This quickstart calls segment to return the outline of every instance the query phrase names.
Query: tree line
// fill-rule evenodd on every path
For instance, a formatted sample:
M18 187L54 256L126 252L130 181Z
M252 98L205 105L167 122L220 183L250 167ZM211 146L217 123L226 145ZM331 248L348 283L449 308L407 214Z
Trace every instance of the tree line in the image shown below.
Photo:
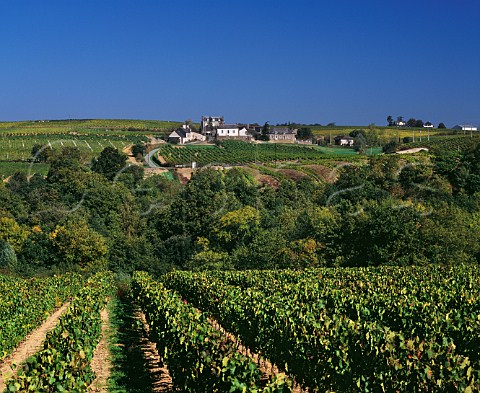
M295 181L281 175L270 185L259 184L251 170L242 167L225 170L204 169L196 171L186 186L158 175L144 179L142 166L126 166L126 156L114 148L107 148L94 160L89 162L75 147L49 152L50 169L46 177L35 175L29 178L19 171L0 187L0 267L25 275L44 274L69 270L88 272L107 269L128 273L141 269L157 274L173 270L299 268L329 266L351 266L478 263L480 256L480 146L464 152L457 151L437 157L406 158L397 156L374 156L364 164L348 165L334 169L337 179L332 185L307 176Z

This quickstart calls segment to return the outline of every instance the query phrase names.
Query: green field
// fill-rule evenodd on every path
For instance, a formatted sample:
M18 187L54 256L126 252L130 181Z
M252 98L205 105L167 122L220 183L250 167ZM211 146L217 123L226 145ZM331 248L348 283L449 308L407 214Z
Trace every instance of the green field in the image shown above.
M50 165L45 163L16 162L0 161L0 177L6 178L12 175L17 172L22 172L28 175L33 175L36 173L40 174L44 176L47 175Z

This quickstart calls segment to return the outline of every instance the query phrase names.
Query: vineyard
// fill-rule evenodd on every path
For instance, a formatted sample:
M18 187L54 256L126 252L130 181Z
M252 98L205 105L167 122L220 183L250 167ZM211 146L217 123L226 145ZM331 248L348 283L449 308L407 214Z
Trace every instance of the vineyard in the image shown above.
M472 137L469 135L457 135L453 136L431 137L430 140L425 139L424 137L422 141L411 142L402 146L407 149L424 147L428 148L434 155L440 156L452 153L458 153L463 152L480 142L480 135L473 135Z
M221 146L206 145L194 145L178 146L166 145L161 147L158 153L166 161L167 165L191 165L192 162L196 162L198 166L213 165L238 165L258 162L291 161L312 162L331 158L340 159L344 158L350 160L356 157L357 153L353 149L341 148L320 148L310 145L279 144L267 143L251 143L239 141L223 141Z
M166 132L179 126L182 123L171 121L143 120L128 120L106 119L86 119L84 120L61 120L39 121L9 122L0 122L0 133L17 134L57 134L68 133L74 131L78 131L87 132L91 131L97 133L101 131L106 132L127 134L131 131Z
M22 280L0 275L0 360L4 359L25 337L28 333L40 324L52 311L56 307L60 305L79 290L82 284L82 280L80 276L72 274L61 277L56 277L45 279L40 279Z
M29 162L32 158L32 148L37 145L47 149L60 150L67 147L78 148L88 160L99 155L102 150L107 147L112 147L122 150L127 146L148 140L145 134L154 135L163 135L179 123L160 121L110 120L74 120L70 121L0 122L0 175L9 176L18 171L45 174L48 170L44 165L36 163L30 166Z
M112 295L113 283L111 274L99 273L83 283L79 276L73 275L43 280L24 281L1 277L1 282L6 292L2 292L2 322L7 333L2 337L2 349L4 356L10 353L11 349L33 328L52 311L53 307L58 306L69 297L73 297L69 306L56 326L47 336L40 351L27 359L26 364L18 373L6 381L7 391L12 392L20 391L53 392L70 391L85 392L95 376L90 367L93 352L99 340L101 323L100 312L105 305L107 297Z
M32 149L34 145L39 145L45 148L50 148L58 150L67 147L73 147L77 148L82 152L91 157L96 156L106 147L113 147L122 150L125 146L136 143L146 138L133 135L129 137L86 134L87 135L73 135L53 134L45 135L22 136L0 136L0 153L3 158L2 161L29 161L32 157Z
M155 279L147 273L134 273L131 298L143 311L150 326L150 337L167 367L175 390L185 392L353 392L357 391L374 392L439 392L452 391L471 392L480 390L480 271L478 266L465 265L453 267L427 267L329 268L304 270L248 271L172 272ZM100 313L109 298L113 297L113 281L110 273L98 273L86 281L76 274L43 279L23 280L0 275L1 297L1 359L6 358L25 335L68 298L72 300L56 326L47 336L41 349L27 360L26 365L6 382L7 391L86 392L95 377L91 364L102 331ZM270 363L269 371L263 367Z
M479 391L480 359L478 350L480 343L480 307L479 296L480 272L476 266L463 268L433 267L425 268L323 269L300 272L291 271L206 273L198 274L176 272L164 277L163 285L218 321L223 327L237 336L247 347L267 358L303 386L314 391L402 391ZM188 345L196 345L196 339L192 338ZM154 285L150 283L158 291L162 284Z

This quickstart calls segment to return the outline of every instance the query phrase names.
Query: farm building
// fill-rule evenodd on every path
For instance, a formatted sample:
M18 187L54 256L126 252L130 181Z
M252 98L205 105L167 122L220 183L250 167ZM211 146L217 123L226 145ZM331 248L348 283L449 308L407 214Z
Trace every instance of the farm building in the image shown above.
M268 135L271 141L276 141L295 142L296 140L296 136L294 130L291 129L287 127L271 127Z
M477 127L472 125L455 125L455 126L451 128L457 130L470 131L477 131Z
M428 121L425 123L424 123L423 127L426 128L434 128L434 127L433 123L432 123Z
M247 129L236 124L224 124L217 127L216 132L216 136L219 137L247 137Z
M180 127L171 133L168 138L169 142L181 144L198 140L199 141L205 141L206 137L203 135L192 130L189 125L184 124Z
M343 146L353 146L354 142L354 138L353 138L349 136L336 136L334 139L336 145Z

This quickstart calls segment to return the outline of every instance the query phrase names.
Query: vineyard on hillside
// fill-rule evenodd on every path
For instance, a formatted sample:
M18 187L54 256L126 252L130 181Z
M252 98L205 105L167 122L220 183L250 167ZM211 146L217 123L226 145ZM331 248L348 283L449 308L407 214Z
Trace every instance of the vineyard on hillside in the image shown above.
M473 136L467 135L457 135L437 137L431 137L429 140L424 137L422 141L412 142L402 145L402 149L409 149L423 147L428 148L433 155L441 156L446 154L463 152L474 146L480 142L480 135L474 134Z
M321 148L311 145L281 144L271 143L251 143L239 141L223 141L221 146L207 145L194 145L178 146L166 145L161 147L158 153L166 161L167 165L191 165L192 162L196 162L198 166L213 165L237 165L260 162L291 161L312 162L331 158L351 160L358 156L356 152L352 149L344 148Z
M128 145L136 143L145 140L145 137L133 135L129 137L117 136L95 135L66 135L58 134L60 135L49 134L51 135L13 136L0 136L0 154L3 161L29 161L32 157L32 149L34 145L39 145L46 149L53 149L60 150L66 147L77 148L89 157L98 156L101 151L106 147L113 147L121 150Z

